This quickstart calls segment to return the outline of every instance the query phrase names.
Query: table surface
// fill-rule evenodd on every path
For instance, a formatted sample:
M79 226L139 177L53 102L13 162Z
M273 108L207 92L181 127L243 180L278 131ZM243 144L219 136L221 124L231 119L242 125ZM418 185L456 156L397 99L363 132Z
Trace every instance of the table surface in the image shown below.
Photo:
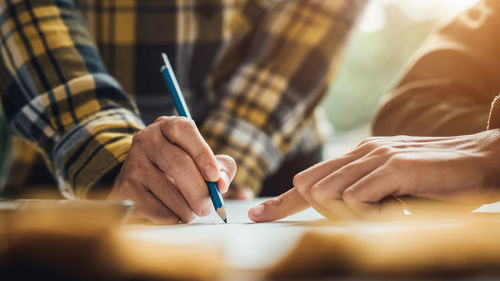
M314 222L325 219L314 210L310 209L276 222L268 223L255 223L250 221L247 215L248 209L260 203L266 199L256 199L248 201L227 201L226 206L228 217L228 225L224 224L215 213L207 217L197 218L192 223L167 226L137 225L131 225L125 226L124 234L128 236L171 245L188 245L199 244L220 246L223 250L227 262L230 267L240 270L259 270L272 265L291 250L303 233L311 229ZM500 213L500 203L481 206L477 211L491 213L489 212ZM397 226L385 223L375 223L369 225L370 231L387 231L388 228ZM347 231L347 227L337 225L329 227L328 231L341 233Z
M125 226L125 234L135 238L147 239L154 242L178 245L179 244L204 244L220 246L223 250L224 254L229 266L237 269L250 270L257 270L272 265L291 248L305 231L309 229L308 224L324 218L312 209L310 209L277 222L267 223L253 223L247 216L248 209L260 203L266 199L255 199L247 201L237 201L227 200L225 205L228 215L228 224L224 224L214 211L209 217L197 218L189 224L183 224L166 226L134 225Z

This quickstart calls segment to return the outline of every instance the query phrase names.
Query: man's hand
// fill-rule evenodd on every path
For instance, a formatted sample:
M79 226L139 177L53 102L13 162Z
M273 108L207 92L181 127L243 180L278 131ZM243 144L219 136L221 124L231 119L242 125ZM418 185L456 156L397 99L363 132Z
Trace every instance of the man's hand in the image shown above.
M318 164L294 176L294 189L249 210L249 218L257 222L271 221L280 219L305 209L311 206L328 218L351 218L379 213L384 208L384 199L405 196L456 203L481 204L498 201L500 188L500 168L498 161L500 154L500 130L496 129L477 134L453 137L412 137L404 136L371 138L362 142L355 150L339 158Z
M195 214L199 216L205 216L210 214L213 207L205 181L217 182L219 188L222 193L226 192L236 172L236 164L231 157L224 155L214 155L208 145L202 137L193 121L183 117L160 117L155 122L139 132L134 136L129 155L114 183L108 199L129 199L135 201L136 205L134 217L138 219L146 219L159 224L171 224L179 222L188 222L192 220Z

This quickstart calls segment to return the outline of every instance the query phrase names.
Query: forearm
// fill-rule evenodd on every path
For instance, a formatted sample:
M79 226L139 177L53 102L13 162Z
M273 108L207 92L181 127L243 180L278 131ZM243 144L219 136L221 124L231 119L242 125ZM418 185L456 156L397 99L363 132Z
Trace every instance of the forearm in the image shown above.
M500 54L497 50L500 46L500 40L493 35L500 26L500 4L496 1L482 1L473 8L465 12L431 36L417 53L403 78L390 95L375 121L373 129L375 135L396 135L400 134L438 136L446 136L476 133L486 129L490 105L492 100L498 93L500 89L500 81L497 76L500 71Z
M373 125L373 134L377 136L405 135L420 136L450 136L471 134L480 132L485 130L487 126L489 107L488 102L478 102L465 95L461 96L457 88L453 89L447 85L441 85L446 82L434 81L430 83L416 83L415 88L411 89L400 89L401 93L398 93L384 104L377 116Z
M5 23L5 40L0 65L0 78L3 82L0 89L10 132L20 136L37 145L56 177L60 188L67 197L84 197L87 191L98 179L123 161L129 149L132 135L144 126L138 117L134 105L115 80L107 74L96 49L83 23L71 1L28 1L11 3L10 1L2 4L4 8L0 14Z

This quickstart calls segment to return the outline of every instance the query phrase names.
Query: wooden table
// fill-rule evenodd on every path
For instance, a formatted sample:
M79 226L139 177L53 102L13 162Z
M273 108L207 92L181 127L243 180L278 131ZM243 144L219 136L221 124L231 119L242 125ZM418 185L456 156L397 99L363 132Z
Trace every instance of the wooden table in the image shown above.
M198 244L215 245L222 248L226 261L230 268L222 280L265 280L263 273L264 269L274 264L291 250L303 233L314 228L313 222L325 219L312 208L278 222L257 224L250 221L247 216L248 209L263 201L265 199L257 199L249 201L227 201L226 206L228 214L228 224L224 225L215 213L208 217L195 219L191 224L167 226L133 225L125 226L123 234L129 237L144 239L157 242L161 244L190 245ZM383 280L383 278L357 277L348 276L331 278L337 280ZM500 204L493 204L482 207L479 211L484 212L500 212ZM374 223L370 226L374 232L392 227L389 223L382 223L378 224ZM341 233L348 230L342 226L328 226L328 231ZM475 276L472 280L499 280L498 276ZM462 279L458 278L453 280L471 280L470 276Z

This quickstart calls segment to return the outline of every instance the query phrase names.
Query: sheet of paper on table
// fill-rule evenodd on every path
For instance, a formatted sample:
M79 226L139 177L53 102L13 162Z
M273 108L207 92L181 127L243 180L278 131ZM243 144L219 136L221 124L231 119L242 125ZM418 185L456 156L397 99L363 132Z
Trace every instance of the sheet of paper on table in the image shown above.
M308 228L306 224L324 218L314 210L310 209L277 222L256 224L248 219L247 213L250 208L264 201L266 199L256 199L248 201L226 201L226 208L228 215L228 225L224 224L214 211L209 217L197 218L192 222L184 225L160 226L138 225L127 226L125 234L138 238L142 238L161 243L172 244L206 244L217 245L222 248L230 266L241 269L257 269L272 265L291 248Z
M125 227L125 235L135 238L145 239L159 243L192 246L197 244L204 245L214 245L222 248L228 265L237 269L250 270L262 269L271 266L290 251L304 233L311 229L311 222L325 219L314 210L310 209L277 222L256 224L250 221L247 215L248 209L264 201L266 199L255 199L248 201L226 201L226 208L228 215L228 225L224 224L214 211L209 217L195 219L192 223L167 226L137 225L130 225ZM368 231L373 232L387 231L398 226L388 224L370 224ZM332 226L321 230L342 233L350 231L358 226L354 223L349 226L350 228L339 226ZM485 212L500 212L500 203L482 206L478 211ZM367 225L358 225L365 228Z

